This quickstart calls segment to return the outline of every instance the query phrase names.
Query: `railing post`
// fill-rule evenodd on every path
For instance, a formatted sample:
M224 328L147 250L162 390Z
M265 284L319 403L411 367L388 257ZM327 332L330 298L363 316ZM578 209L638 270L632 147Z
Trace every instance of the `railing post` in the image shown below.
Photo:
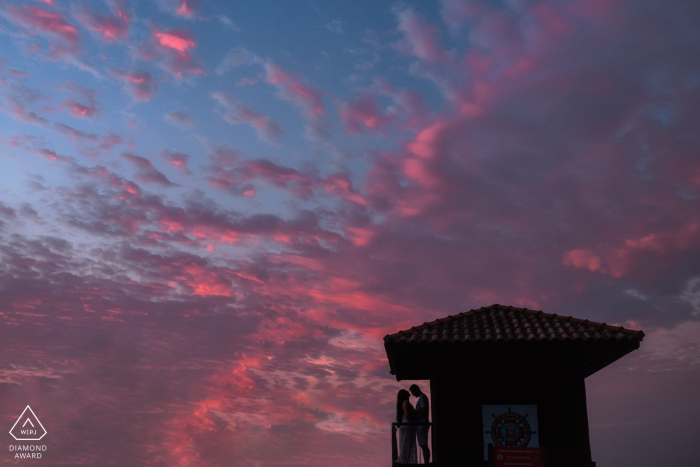
M397 424L396 423L392 423L392 441L391 439L392 445L392 465L393 467L396 463L398 459L398 453L397 442L396 438Z

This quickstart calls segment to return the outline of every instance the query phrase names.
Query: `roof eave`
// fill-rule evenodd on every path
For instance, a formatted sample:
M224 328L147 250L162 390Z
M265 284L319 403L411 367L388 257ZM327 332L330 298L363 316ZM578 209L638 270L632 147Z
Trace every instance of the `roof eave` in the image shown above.
M393 353L391 349L391 344L390 346L392 336L388 335L384 337L384 345L390 367L390 373L391 375L395 375L395 366L394 362Z

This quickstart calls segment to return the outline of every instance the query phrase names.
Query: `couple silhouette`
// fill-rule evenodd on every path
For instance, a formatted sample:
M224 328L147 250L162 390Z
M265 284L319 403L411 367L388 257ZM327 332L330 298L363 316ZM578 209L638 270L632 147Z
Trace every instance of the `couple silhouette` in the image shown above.
M428 398L420 389L418 385L414 384L410 386L408 391L404 389L399 390L397 397L397 412L396 416L397 422L401 424L399 430L399 454L397 463L406 464L417 464L417 457L416 438L423 454L424 463L428 464L430 460L430 450L428 445L429 415L429 402ZM409 399L412 395L418 399L414 408ZM424 425L414 425L411 423L427 423Z

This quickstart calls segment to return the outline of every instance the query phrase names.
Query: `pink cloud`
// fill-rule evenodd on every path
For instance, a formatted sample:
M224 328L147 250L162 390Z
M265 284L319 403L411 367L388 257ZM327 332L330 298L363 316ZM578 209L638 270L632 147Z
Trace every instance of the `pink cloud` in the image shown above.
M121 156L133 164L137 169L137 179L143 183L154 183L166 186L172 186L175 185L164 176L161 172L154 168L152 164L148 159L129 153L123 153Z
M195 74L204 74L204 70L199 65L195 64L195 59L193 56L192 51L197 45L193 36L186 30L165 30L154 28L152 32L153 38L153 42L157 50L158 50L167 57L166 68L176 76L181 77L183 72L187 72Z
M232 171L216 167L212 167L212 175L206 179L211 186L224 190L230 194L236 196L253 197L256 193L256 188L252 184L243 182L240 178L238 174Z
M71 98L66 99L61 105L61 109L67 109L72 116L80 118L91 118L97 111L97 103L95 98L96 94L95 91L85 87L79 86L71 82L69 82L63 87L75 96L80 101L77 101Z
M382 131L385 126L389 123L389 119L379 110L376 100L373 96L368 95L357 100L343 104L340 110L340 117L344 122L349 133L357 133L364 130L377 131Z
M226 346L232 353L232 360L222 367L216 358L211 358L232 335L228 329L188 337L196 353L177 346L169 350L170 356L190 369L196 361L207 362L199 371L197 390L189 398L195 402L189 405L177 402L179 395L163 401L163 395L143 402L144 407L167 408L168 439L165 444L158 444L158 457L179 465L195 459L218 464L228 457L228 451L216 449L232 439L227 424L218 414L244 428L235 432L233 440L238 444L249 443L244 451L236 451L241 459L274 462L276 454L260 449L274 440L287 443L296 439L300 430L315 430L309 445L295 450L295 456L310 449L327 457L338 447L324 447L328 436L337 441L363 436L362 426L381 432L383 401L369 408L365 400L369 391L374 401L379 401L387 383L373 374L379 371L376 351L355 347L352 335L342 334L343 347L327 344L332 335L321 323L325 310L307 310L312 319L294 309L271 303L265 314L237 321L235 344ZM123 326L138 334L140 327L161 329L150 337L159 342L170 342L165 336L180 335L186 328L176 319L165 324L158 316L166 309L173 315L188 314L187 325L201 326L215 315L207 311L224 307L230 299L242 300L241 290L263 303L282 299L284 283L278 278L258 278L255 271L241 263L234 267L222 268L199 256L163 251L155 253L140 248L126 247L102 250L102 263L111 264L117 259L135 270L146 271L152 279L142 285L128 279L68 277L60 287L43 288L38 300L28 303L19 295L9 297L19 319L31 320L30 313L45 313L44 299L53 295L58 317L53 324L69 342L84 332L85 320L89 320L92 332L103 332L115 326ZM44 241L37 244L17 242L16 248L23 250L13 258L13 266L23 272L38 268L48 284L51 268L65 271L75 253L74 245ZM71 373L72 391L54 367L24 372L24 378L49 375L60 392L66 391L81 400L87 391L81 382L104 385L112 378L98 379L106 367L95 373ZM153 309L153 304L174 293L187 295L188 306L170 301L168 308ZM131 447L123 456L146 461L153 455L151 450ZM141 364L146 368L160 368L160 354L152 348ZM356 284L337 282L327 289L356 294ZM113 389L107 395L112 403L124 405L122 390ZM352 389L357 375L374 382L370 388ZM346 387L340 395L325 389L331 382ZM351 437L338 430L338 426L356 427ZM192 370L172 369L176 381ZM123 368L122 355L111 354L117 368ZM254 343L264 339L268 343L264 354ZM269 390L272 373L276 374L277 389ZM369 453L378 459L381 451L365 450L363 461ZM30 265L26 263L32 253L38 256ZM151 446L157 437L141 441ZM69 366L74 367L78 361L74 355ZM351 361L362 361L362 365L347 365ZM77 326L80 314L88 316ZM97 436L106 436L109 431L98 431ZM339 318L329 314L328 323ZM291 344L297 348L293 352L286 351ZM3 373L3 378L10 379L13 374ZM329 423L317 429L315 423ZM137 198L132 196L123 202L131 202ZM247 332L238 331L243 325Z
M192 16L196 2L193 0L180 0L180 5L176 12L176 15L181 16L188 17L188 18Z
M139 186L130 180L127 180L112 173L108 173L108 182L114 187L119 189L122 193L118 199L123 200L130 196L136 196L140 195L141 191ZM116 222L123 227L126 227L128 232L134 232L137 228L137 221L130 219L116 219Z
M700 225L697 221L685 226L675 231L670 231L658 233L652 233L640 238L625 240L625 245L631 248L643 250L646 249L654 251L660 254L666 254L673 250L682 251L688 250L700 243Z
M686 252L700 249L700 227L698 222L693 222L673 231L664 231L656 233L651 233L642 237L625 239L623 246L616 246L602 254L596 254L588 249L577 249L567 252L563 259L563 264L580 268L585 268L618 278L630 275L640 277L644 277L650 274L646 265L653 261L657 262L656 269L661 269L663 263L676 255Z
M244 123L253 127L256 131L259 138L271 144L278 144L282 134L282 130L274 120L267 116L258 113L248 108L231 96L227 94L219 92L215 92L210 95L220 104L224 111L223 116L226 121L233 124L240 124Z
M266 78L267 82L277 87L280 92L281 97L296 104L299 108L303 112L309 115L322 115L325 111L321 97L322 93L318 90L305 85L299 80L294 78L287 72L278 66L268 62L265 64Z
M13 5L9 5L6 11L9 18L27 28L40 33L48 33L59 37L68 44L75 47L79 44L78 31L74 26L69 24L63 15L45 10L41 8L30 6L18 7Z
M116 69L112 71L112 76L125 82L125 89L136 101L148 101L157 93L157 83L152 77L150 73L142 70L137 70L130 72L126 72Z
M91 118L96 112L97 110L93 102L87 106L74 101L72 99L68 99L60 106L63 108L67 108L70 114L75 117L84 118Z
M265 159L256 159L258 160L246 161L240 171L245 180L256 179L260 179L279 187L288 188L302 197L309 195L313 188L312 182L309 176L295 169L275 164Z
M36 154L54 161L67 162L72 163L73 159L59 154L52 150L45 148L40 148L33 152Z
M156 29L153 33L154 38L160 46L169 48L174 50L181 55L185 56L189 54L189 50L196 48L196 43L194 39L188 31L184 30L162 31Z
M114 15L108 15L104 16L90 11L87 9L83 9L80 14L76 15L79 21L88 29L99 34L104 42L111 43L121 39L126 39L128 35L131 16L120 3L116 3L114 7Z
M97 134L84 131L59 122L53 122L43 117L38 116L36 113L27 111L24 105L15 99L10 99L10 114L16 119L21 122L39 125L52 129L74 140L91 141L98 141L99 137Z
M322 93L320 90L306 86L299 78L294 77L289 73L269 61L263 64L266 72L266 81L275 86L278 90L280 98L291 102L297 107L306 120L306 135L310 140L323 142L329 145L331 150L335 152L340 152L330 141L330 135L327 130L327 125L323 118L325 110L321 97Z
M212 185L225 189L235 195L251 196L255 195L255 187L250 185L249 181L262 181L276 187L288 190L297 196L308 197L312 192L314 188L311 176L293 168L280 165L265 159L257 159L244 161L231 167L216 165L211 166L212 176L208 180Z
M593 254L590 250L576 249L577 250L572 250L566 253L563 259L563 264L581 268L586 268L592 271L596 271L600 269L601 265L601 261L600 257Z
M233 157L215 157L215 163L209 168L213 175L207 179L212 186L222 188L236 195L253 196L256 188L249 183L259 181L286 190L293 195L300 198L308 198L314 194L331 196L358 206L368 206L369 202L353 185L347 173L336 173L330 174L324 178L313 172L300 170L264 159L245 160L240 161L237 155ZM249 194L245 194L247 190L251 190Z
M83 130L61 122L56 122L40 116L33 112L27 110L25 105L16 98L12 97L9 101L9 114L18 121L29 124L38 125L56 132L77 143L81 143L79 147L81 152L85 155L98 155L99 150L108 151L118 145L124 145L128 144L118 135L109 131L103 135ZM94 99L94 92L87 88L68 83L61 88L67 89L88 102L88 106L69 98L60 106L75 116L81 118L88 118L96 113L96 105ZM32 143L24 146L28 148L37 148L44 144ZM32 99L31 93L23 98L31 103ZM36 149L29 150L36 153ZM25 141L33 141L29 139ZM15 141L20 141L14 138Z
M408 150L412 153L422 158L433 158L437 157L445 151L443 140L450 129L450 122L438 121L420 129L410 143L406 145Z
M39 116L33 112L27 111L24 105L15 99L10 99L10 115L21 122L40 126L54 131L77 143L81 143L80 148L81 152L86 155L97 155L99 150L108 151L118 145L124 145L128 144L118 135L111 132L101 135L76 128L60 122L55 122ZM31 152L49 157L52 155L42 149L35 149L43 145L32 138L24 138L24 145L19 138L12 138L13 144L21 144ZM76 103L69 98L61 107L68 108L70 112L78 111L78 117L93 114L89 107L85 110L83 105L77 103L77 108L71 105ZM91 96L93 91L69 83L65 88ZM95 148L89 144L96 144Z
M190 158L190 156L186 154L176 151L162 150L161 154L166 161L174 167L185 172L189 174L190 172L187 165Z
M337 173L329 175L319 183L325 188L326 192L331 192L350 202L365 206L369 204L367 199L359 192L354 187L348 175L344 173Z
M185 18L192 18L199 7L199 1L195 0L158 0L158 3L161 9L171 14Z

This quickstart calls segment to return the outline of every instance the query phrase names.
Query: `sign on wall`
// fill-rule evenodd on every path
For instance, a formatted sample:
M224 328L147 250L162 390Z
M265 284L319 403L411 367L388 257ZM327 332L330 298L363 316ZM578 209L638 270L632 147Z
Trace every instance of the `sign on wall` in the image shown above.
M494 447L494 467L543 467L543 448L535 447L515 448L501 447Z
M482 412L484 439L484 460L488 460L488 444L492 444L496 447L522 448L527 447L539 447L537 413L537 405L482 405Z

